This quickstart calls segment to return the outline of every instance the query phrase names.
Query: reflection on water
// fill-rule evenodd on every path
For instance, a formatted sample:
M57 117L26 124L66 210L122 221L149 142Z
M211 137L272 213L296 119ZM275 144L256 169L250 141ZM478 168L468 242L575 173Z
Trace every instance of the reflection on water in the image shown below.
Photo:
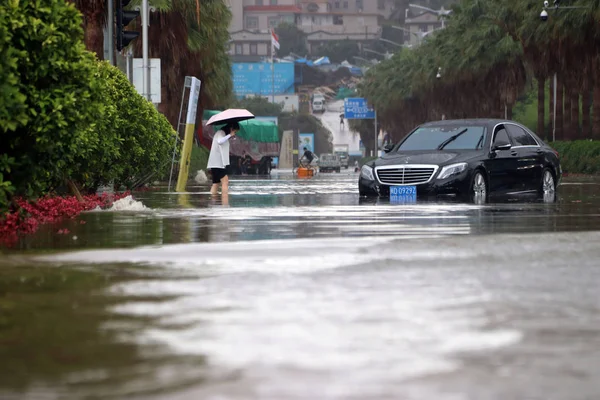
M600 226L600 180L565 180L559 189L557 203L527 202L522 199L509 199L503 203L480 205L453 203L390 204L386 199L358 198L355 174L329 175L323 174L311 179L295 179L290 175L283 174L279 177L232 180L230 195L210 196L208 186L191 186L188 193L144 192L136 193L135 197L150 209L144 212L94 212L83 214L77 219L63 222L58 226L44 226L37 234L23 239L17 246L17 250L32 249L46 250L119 247L178 243L274 239L285 238L335 237L381 235L419 235L426 237L434 235L477 234L595 230ZM70 235L56 235L59 228L69 228Z
M289 176L232 180L230 196L210 196L207 186L191 187L188 193L144 192L135 195L148 209L143 211L91 212L53 226L44 226L0 258L0 398L5 399L267 399L271 400L308 399L533 399L588 400L600 393L598 370L600 342L599 251L600 203L599 180L564 180L557 203L507 201L500 204L421 203L395 205L384 199L359 199L354 175L350 173L297 180ZM70 235L56 235L57 229L69 228Z

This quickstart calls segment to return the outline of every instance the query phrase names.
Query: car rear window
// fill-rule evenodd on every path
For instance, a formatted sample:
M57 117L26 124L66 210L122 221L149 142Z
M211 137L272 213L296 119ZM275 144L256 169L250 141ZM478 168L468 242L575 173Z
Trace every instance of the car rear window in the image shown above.
M442 125L436 126L420 127L409 135L398 147L397 151L418 150L469 150L481 149L483 146L486 130L485 126L469 126Z

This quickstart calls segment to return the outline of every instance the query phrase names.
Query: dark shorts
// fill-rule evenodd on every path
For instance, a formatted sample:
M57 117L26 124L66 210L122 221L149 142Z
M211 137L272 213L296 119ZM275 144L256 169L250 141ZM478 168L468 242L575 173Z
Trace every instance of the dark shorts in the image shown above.
M226 166L226 168L211 168L212 181L214 185L215 184L220 183L223 178L229 175L228 171L229 167L230 166Z

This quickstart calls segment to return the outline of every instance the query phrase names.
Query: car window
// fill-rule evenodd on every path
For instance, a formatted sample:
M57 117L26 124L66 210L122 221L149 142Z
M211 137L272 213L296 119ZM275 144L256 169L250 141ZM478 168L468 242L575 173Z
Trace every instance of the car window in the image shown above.
M396 151L419 150L469 150L482 149L486 130L485 126L468 126L446 125L440 125L438 126L430 126L418 128L409 135L398 147Z
M522 128L516 125L509 124L505 125L508 130L509 134L516 146L536 146L538 145L534 138L527 132Z
M506 129L504 127L500 127L496 132L494 136L493 146L495 146L501 144L510 144L511 142Z

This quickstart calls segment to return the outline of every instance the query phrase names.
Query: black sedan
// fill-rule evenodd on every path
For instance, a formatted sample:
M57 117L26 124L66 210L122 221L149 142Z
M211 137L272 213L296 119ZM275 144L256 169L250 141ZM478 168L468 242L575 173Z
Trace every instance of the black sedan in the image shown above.
M417 198L452 198L479 203L487 202L490 196L535 195L546 201L553 201L556 197L556 188L562 174L558 153L546 144L537 136L522 125L509 120L476 119L472 120L447 120L427 123L419 126L396 145L385 147L386 155L365 164L361 169L358 185L360 195L389 197L391 201L413 201Z

